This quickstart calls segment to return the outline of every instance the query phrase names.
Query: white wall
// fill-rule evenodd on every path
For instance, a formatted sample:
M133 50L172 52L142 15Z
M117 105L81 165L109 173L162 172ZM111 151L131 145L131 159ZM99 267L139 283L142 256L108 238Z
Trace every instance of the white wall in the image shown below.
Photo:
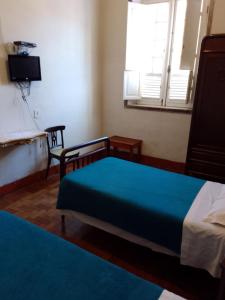
M23 40L37 43L38 47L31 54L41 56L42 81L32 83L31 95L28 100L31 112L35 109L39 111L40 115L37 122L41 130L47 127L64 123L67 127L65 134L66 145L68 146L101 136L101 106L99 94L99 22L99 0L18 0L0 0L0 133L10 132L35 128L34 123L28 111L28 107L21 99L19 91L8 80L6 60L7 56L7 43L17 40ZM29 145L0 149L0 186L19 179L44 168L46 163L46 147L37 142Z
M223 0L215 0L214 14L213 17L212 28L211 33L225 33L225 18L224 20L225 12L225 1Z
M103 101L103 123L104 133L108 135L116 134L131 137L143 139L143 153L146 155L167 159L174 161L185 162L191 118L191 115L182 113L153 111L146 111L131 109L125 109L122 101L123 79L123 74L125 62L126 19L127 13L127 0L104 0L101 7L102 21L102 29L101 33L102 39L102 56L104 61L102 72L103 89L102 93ZM222 14L220 10L222 2L224 7L224 0L216 0L216 9L213 21L213 32L225 32L224 8Z
M122 98L122 91L125 50L127 0L56 0L0 0L0 133L36 128L26 105L21 99L19 91L8 81L7 66L7 44L15 40L24 40L38 43L38 48L33 51L32 55L39 55L41 59L42 73L43 80L32 84L31 94L29 101L31 113L35 109L39 110L40 115L37 121L40 129L57 124L63 124L67 125L66 142L68 146L83 141L100 136L104 127L104 134L111 135L115 134L139 138L144 140L143 154L178 161L185 161L191 116L184 114L154 111L145 111L124 109ZM46 163L46 148L38 142L30 145L0 149L0 186L19 179L44 168ZM225 0L216 0L212 29L212 33L220 33L225 32ZM101 110L101 99L104 103Z

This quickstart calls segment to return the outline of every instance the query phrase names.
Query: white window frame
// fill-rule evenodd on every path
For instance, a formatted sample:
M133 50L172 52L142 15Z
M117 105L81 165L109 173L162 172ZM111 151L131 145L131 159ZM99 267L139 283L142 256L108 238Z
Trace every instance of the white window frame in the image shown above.
M197 54L195 60L194 69L189 71L188 89L187 94L186 101L174 100L169 100L168 97L171 62L172 56L171 49L174 37L173 33L173 29L176 15L176 0L142 0L138 2L147 4L160 3L165 2L169 2L170 6L169 19L169 30L167 38L167 45L163 70L162 81L162 86L160 95L160 99L153 99L141 97L140 92L140 88L136 90L136 94L130 95L126 95L126 92L124 92L124 100L128 100L128 104L139 106L156 107L160 108L177 109L191 110L193 105L193 99L196 74L197 74L197 63L198 65ZM207 19L209 15L210 0L202 0L203 9L203 13L208 15L204 18ZM202 37L206 31L208 21L204 20L205 24L204 28L200 28L200 37ZM126 73L133 72L132 70L126 70L125 73L124 87L124 91L126 91L127 77ZM197 53L199 52L200 44L202 43L198 43L198 49ZM139 81L140 83L140 76ZM141 74L138 75L141 76Z

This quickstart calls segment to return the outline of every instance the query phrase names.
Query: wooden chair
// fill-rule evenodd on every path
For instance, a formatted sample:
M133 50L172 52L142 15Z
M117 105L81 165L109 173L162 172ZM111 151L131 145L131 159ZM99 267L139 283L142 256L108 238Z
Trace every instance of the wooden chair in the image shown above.
M45 129L45 133L46 131L48 133L47 138L48 154L48 158L46 174L46 178L48 177L50 165L51 165L52 158L56 159L60 161L60 165L73 158L79 156L79 152L77 151L69 151L65 156L61 153L65 150L64 145L63 131L65 130L65 126L64 125L60 125L58 126L50 127ZM75 165L72 167L75 168Z

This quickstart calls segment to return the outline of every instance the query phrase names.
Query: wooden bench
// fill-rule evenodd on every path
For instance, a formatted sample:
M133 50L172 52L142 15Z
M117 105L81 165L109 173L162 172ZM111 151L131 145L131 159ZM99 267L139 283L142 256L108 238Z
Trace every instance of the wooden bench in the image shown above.
M140 159L141 154L142 140L124 137L118 136L114 136L110 137L110 145L114 155L117 156L118 152L118 150L124 150L129 152L129 159L133 161L135 160L139 161Z

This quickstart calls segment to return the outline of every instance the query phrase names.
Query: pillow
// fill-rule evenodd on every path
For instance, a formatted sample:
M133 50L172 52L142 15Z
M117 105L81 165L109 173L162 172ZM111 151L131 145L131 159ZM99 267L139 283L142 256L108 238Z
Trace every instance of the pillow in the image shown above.
M216 199L214 203L213 203L211 208L207 216L203 220L204 222L208 222L208 223L221 225L225 227L225 197L221 197L217 199Z

